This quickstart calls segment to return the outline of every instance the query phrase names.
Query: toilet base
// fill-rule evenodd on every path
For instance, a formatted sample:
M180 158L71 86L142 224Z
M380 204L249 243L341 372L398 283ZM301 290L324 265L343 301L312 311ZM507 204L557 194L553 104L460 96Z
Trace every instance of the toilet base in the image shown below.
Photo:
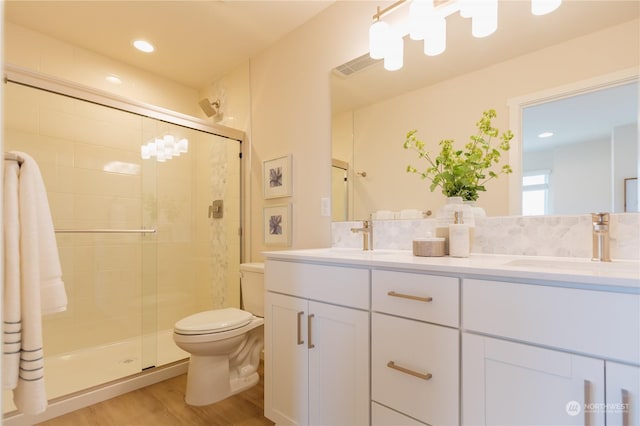
M259 376L257 372L256 372L246 377L233 379L231 381L231 395L230 396L243 391L251 387L256 385L259 381Z
M215 403L247 389L255 385L259 382L259 374L255 372L245 377L239 377L229 380L229 360L228 356L201 356L191 355L187 376L187 386L185 398L185 402L189 405L198 406L209 405Z

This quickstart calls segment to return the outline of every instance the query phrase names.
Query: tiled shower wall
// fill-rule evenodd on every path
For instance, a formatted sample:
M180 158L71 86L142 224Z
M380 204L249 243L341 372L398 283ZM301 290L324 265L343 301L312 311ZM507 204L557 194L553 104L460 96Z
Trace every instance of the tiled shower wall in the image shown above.
M587 215L545 216L526 217L518 216L477 218L472 253L590 258L592 249L591 228L591 214ZM411 250L413 238L435 235L435 218L421 220L404 220L374 221L374 248ZM610 229L611 255L613 259L640 259L640 213L623 213L610 215ZM362 248L362 235L350 232L351 227L360 227L362 222L333 222L332 227L332 243L333 247Z

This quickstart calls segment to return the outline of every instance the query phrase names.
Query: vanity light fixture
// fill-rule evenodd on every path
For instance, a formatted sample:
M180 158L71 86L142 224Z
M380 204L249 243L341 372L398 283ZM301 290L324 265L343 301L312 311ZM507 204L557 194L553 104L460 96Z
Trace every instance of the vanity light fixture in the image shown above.
M544 15L552 12L556 10L561 4L561 0L531 0L531 11L533 15Z
M401 68L403 64L404 36L408 34L412 40L423 41L425 55L434 56L443 52L446 48L446 18L456 12L465 18L471 18L472 33L474 37L481 38L491 35L497 30L498 20L498 0L399 0L384 9L378 7L369 30L369 47L371 59L384 59L384 67L388 70L396 70ZM534 15L544 15L557 9L560 5L562 0L532 0L531 10ZM392 25L381 19L405 4L410 4L408 16L408 22L396 22Z
M154 51L155 49L153 45L149 42L144 40L137 40L133 41L133 46L137 49L141 51L146 53L150 53Z

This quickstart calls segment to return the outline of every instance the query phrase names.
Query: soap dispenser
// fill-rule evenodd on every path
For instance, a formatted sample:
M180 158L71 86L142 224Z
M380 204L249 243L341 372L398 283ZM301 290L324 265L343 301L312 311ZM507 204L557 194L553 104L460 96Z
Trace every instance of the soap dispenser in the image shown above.
M470 234L469 226L464 223L463 215L463 211L454 211L454 223L449 226L449 255L452 257L469 257L470 253Z

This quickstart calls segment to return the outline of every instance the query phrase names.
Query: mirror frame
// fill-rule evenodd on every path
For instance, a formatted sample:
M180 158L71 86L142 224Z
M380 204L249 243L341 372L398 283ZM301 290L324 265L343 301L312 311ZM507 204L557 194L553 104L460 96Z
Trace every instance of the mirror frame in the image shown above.
M509 117L509 127L516 136L512 142L509 154L509 163L514 171L508 177L508 194L509 198L508 211L509 216L522 216L522 165L523 161L522 154L522 119L524 108L537 105L599 90L639 81L640 77L640 71L636 66L593 78L579 81L566 85L556 87L514 98L508 99Z

